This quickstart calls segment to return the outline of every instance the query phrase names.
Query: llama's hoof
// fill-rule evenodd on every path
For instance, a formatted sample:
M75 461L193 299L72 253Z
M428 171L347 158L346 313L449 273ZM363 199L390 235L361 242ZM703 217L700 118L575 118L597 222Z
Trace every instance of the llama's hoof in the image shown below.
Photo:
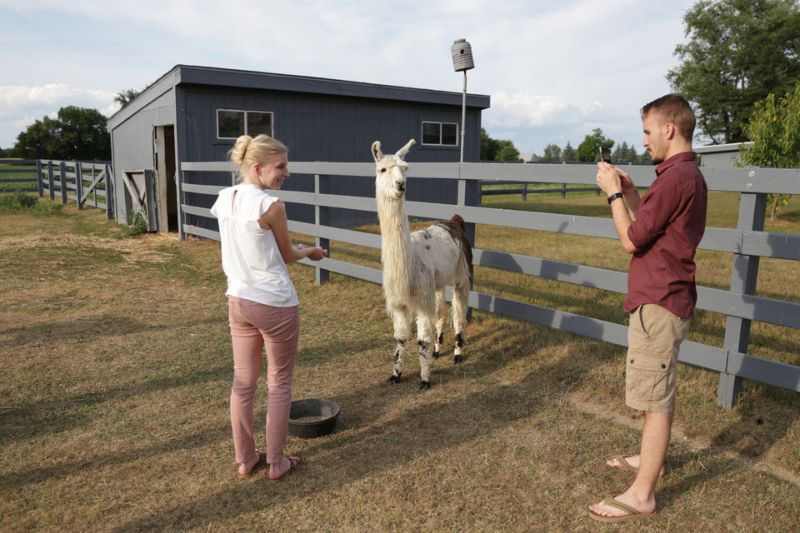
M455 355L453 359L454 364L459 364L463 362L464 360L463 356L459 354L460 355Z
M419 389L420 391L429 390L431 387L431 385L429 381L421 381L420 384Z
M433 357L434 359L438 359L441 355L442 354L438 351L434 351L433 353Z
M395 375L394 374L388 379L388 383L393 384L395 384L400 383L401 374Z

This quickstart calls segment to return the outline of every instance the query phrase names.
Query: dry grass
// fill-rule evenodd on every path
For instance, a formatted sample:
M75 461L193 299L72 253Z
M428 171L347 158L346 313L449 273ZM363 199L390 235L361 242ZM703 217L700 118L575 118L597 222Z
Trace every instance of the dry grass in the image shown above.
M231 367L217 243L149 235L130 240L100 212L68 209L50 216L0 214L0 263L3 273L0 342L4 375L0 388L0 529L4 531L185 529L206 530L579 530L597 527L585 514L586 505L623 489L629 477L602 466L604 457L637 448L640 422L622 404L623 365L618 347L477 312L470 327L465 364L455 367L443 360L434 366L432 391L417 393L418 363L409 357L405 382L395 387L384 384L391 371L391 328L378 286L337 275L323 287L313 286L313 270L302 266L291 267L302 304L303 327L294 396L336 399L343 408L336 433L318 440L289 439L289 450L300 454L306 463L283 483L270 483L263 475L244 482L235 477L227 409ZM660 515L645 525L654 530L796 530L800 492L800 402L797 394L748 383L738 408L727 412L714 406L716 374L682 366L678 410L667 475L659 488ZM532 283L510 274L481 270L482 290L621 321L618 296L551 282ZM608 253L591 252L575 237L494 235L479 230L478 245L554 258L623 269L626 263L607 242ZM800 352L796 332L757 333L765 349ZM375 265L375 251L334 243L335 256ZM720 326L713 318L694 335L716 338ZM798 290L775 281L770 290L799 299ZM724 266L708 280L726 285Z

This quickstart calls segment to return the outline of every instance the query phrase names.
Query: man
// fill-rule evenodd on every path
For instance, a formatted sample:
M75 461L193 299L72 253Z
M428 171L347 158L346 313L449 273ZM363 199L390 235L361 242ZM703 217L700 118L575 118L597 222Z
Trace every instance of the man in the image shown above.
M656 180L641 199L629 175L623 170L605 162L598 163L597 184L606 193L612 212L614 224L624 250L632 255L628 278L628 292L623 309L630 313L628 350L626 364L626 405L644 412L644 425L639 456L619 457L607 461L608 466L636 471L636 478L630 487L622 494L589 507L590 516L596 520L616 522L652 516L656 511L655 489L669 442L675 403L676 368L680 344L686 337L696 301L695 270L694 256L705 229L707 190L704 179L694 160L691 143L695 125L695 116L687 101L679 94L668 94L644 106L641 111L645 146L656 166Z

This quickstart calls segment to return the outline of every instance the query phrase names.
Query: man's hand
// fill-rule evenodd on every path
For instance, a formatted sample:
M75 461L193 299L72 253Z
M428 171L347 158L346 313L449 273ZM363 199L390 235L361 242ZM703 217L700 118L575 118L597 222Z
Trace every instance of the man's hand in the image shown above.
M614 167L614 168L619 176L620 180L621 189L623 193L633 190L635 190L635 186L629 174L625 171L618 167Z
M596 181L599 188L604 191L607 196L622 191L622 179L616 167L608 163L598 162L597 165L598 169L596 177ZM630 177L628 175L628 181L632 184L630 181Z

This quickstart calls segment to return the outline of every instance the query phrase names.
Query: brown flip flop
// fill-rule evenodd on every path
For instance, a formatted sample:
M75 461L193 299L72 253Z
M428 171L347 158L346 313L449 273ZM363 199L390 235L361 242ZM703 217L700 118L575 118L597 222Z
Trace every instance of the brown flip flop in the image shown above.
M613 468L619 468L623 470L633 471L634 472L638 472L639 468L634 466L627 462L627 461L623 455L617 455L610 458L606 461L616 461L617 465L611 466L613 465L607 465Z
M626 514L618 516L605 516L596 513L590 509L589 514L591 518L603 522L621 522L649 518L655 515L655 511L648 513L644 513L613 498L606 498L600 503L626 512Z
M300 458L295 456L286 456L290 463L290 466L284 473L279 476L275 478L270 477L269 479L272 481L280 481L288 475L297 469L301 463Z
M630 464L623 455L617 455L610 458L606 461L616 461L617 465L607 465L611 468L617 468L617 469L635 472L638 472L639 468ZM663 477L665 472L663 464L659 473L659 477Z

